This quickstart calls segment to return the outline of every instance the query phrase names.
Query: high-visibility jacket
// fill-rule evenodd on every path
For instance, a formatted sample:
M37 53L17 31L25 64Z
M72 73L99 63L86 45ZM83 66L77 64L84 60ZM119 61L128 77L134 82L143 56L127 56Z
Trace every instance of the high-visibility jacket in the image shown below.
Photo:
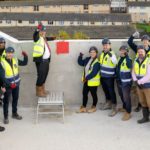
M120 77L122 85L124 86L128 84L131 84L132 80L131 72L131 68L128 68L127 65L126 57L121 64L120 67ZM119 63L120 58L118 61Z
M100 84L100 72L98 71L97 75L91 79L87 81L87 85L92 87L93 86L99 86ZM88 73L89 75L92 71L93 70L93 66L97 63L99 63L98 59L96 58L92 63L89 69ZM85 77L85 73L83 73L82 80L83 83Z
M135 59L134 64L134 71L136 75L137 79L140 79L144 77L147 73L147 67L150 63L150 60L147 56L144 61L143 60L142 64L139 64L138 60L137 62L137 58ZM150 81L149 81L143 85L145 88L150 88Z
M38 41L36 42L34 42L33 53L33 57L39 57L43 56L44 52L45 42L43 37L40 37Z
M113 63L110 56L108 54L104 55L106 54L103 52L102 52L99 59L100 61L101 70L100 68L101 77L114 77L115 73L116 64ZM112 51L109 52L113 55L114 55L114 52Z
M3 68L5 71L5 78L9 81L10 85L12 83L16 83L18 86L20 82L19 70L18 66L18 62L17 58L12 58L12 66L7 62L5 58L3 58L2 60L1 58L1 63Z

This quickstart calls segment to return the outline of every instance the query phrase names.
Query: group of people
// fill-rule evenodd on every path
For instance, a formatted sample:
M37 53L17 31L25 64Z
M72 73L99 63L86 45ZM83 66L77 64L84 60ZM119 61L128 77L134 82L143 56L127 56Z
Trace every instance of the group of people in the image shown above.
M3 121L5 125L9 123L9 102L12 95L12 117L13 119L22 120L22 116L18 114L18 110L17 108L19 96L19 91L20 79L21 81L19 74L19 66L26 66L28 62L28 56L26 52L22 50L23 60L17 59L14 53L15 53L15 49L12 47L6 47L6 42L4 38L0 36L0 99L1 99L0 103L3 107L3 111L4 119ZM37 69L36 93L36 96L41 97L46 97L48 93L49 92L45 90L45 84L49 70L49 66L51 55L50 47L49 46L47 41L51 40L55 40L55 37L46 37L46 28L41 22L37 27L33 35L34 46L33 47L33 60ZM5 130L5 128L0 126L0 132Z
M90 57L84 58L81 52L78 58L78 63L80 66L84 66L82 81L84 83L83 88L83 104L77 112L80 113L86 113L84 112L92 113L96 111L96 106L98 101L97 92L98 86L102 85L105 96L106 102L101 106L101 110L111 109L109 116L114 117L118 111L124 112L122 120L126 121L131 118L131 112L132 108L131 103L131 90L132 84L135 84L140 101L138 107L142 107L143 114L143 118L137 121L140 123L144 123L149 121L150 95L150 38L148 35L144 35L141 39L143 43L142 45L137 45L133 42L134 38L139 37L139 33L136 32L129 38L128 43L131 48L137 54L133 63L131 59L128 54L129 50L126 45L122 45L119 50L121 56L117 59L115 53L111 47L111 41L107 38L102 39L103 50L98 58L98 50L94 45L89 49ZM19 89L20 81L19 70L19 66L26 66L28 62L28 56L26 52L22 50L23 60L19 59L14 55L15 51L13 47L6 47L6 42L4 38L0 37L0 98L3 109L4 120L4 124L9 124L9 111L8 111L10 99L12 95L12 119L22 120L22 116L18 114L18 110L17 108L19 96ZM46 28L41 22L37 27L33 35L34 46L33 47L33 60L35 64L37 71L36 92L36 96L41 97L46 97L49 92L45 88L45 83L48 75L51 56L51 50L49 45L47 41L55 40L57 37L46 37ZM115 89L114 85L116 79L119 95L122 101L122 108L117 109L117 102ZM93 99L93 103L90 109L87 109L88 95L89 91L91 94ZM5 128L0 126L0 132L5 130Z
M97 90L98 86L102 85L102 89L103 89L106 101L101 105L100 110L106 110L110 109L109 117L115 116L119 112L123 112L122 120L125 121L129 120L131 117L132 106L131 101L131 91L132 85L136 86L137 93L139 98L139 104L135 111L138 111L140 107L142 107L143 117L136 122L141 123L145 123L149 121L150 97L150 38L147 34L141 37L142 44L137 46L134 42L134 38L139 38L139 32L135 32L128 40L128 44L132 50L136 53L135 59L132 61L128 54L129 53L129 49L127 45L122 45L119 49L119 58L117 58L114 52L111 47L111 41L107 38L103 38L102 43L103 49L99 57L98 54L98 49L94 46L90 47L89 52L90 56L83 59L83 53L80 53L78 59L78 64L84 68L82 79L83 85L83 101L81 106L77 113L92 113L96 111L96 107L98 100L97 94ZM114 84L116 80L119 95L122 102L122 107L117 109L117 102L115 89ZM92 106L89 108L87 108L88 96L89 91L90 92L93 100Z

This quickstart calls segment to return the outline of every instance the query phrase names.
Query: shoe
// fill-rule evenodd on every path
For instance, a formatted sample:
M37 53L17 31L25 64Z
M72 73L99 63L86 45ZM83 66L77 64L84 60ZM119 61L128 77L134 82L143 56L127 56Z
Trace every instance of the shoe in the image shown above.
M122 121L126 121L130 119L131 118L131 114L127 112L125 112L122 118Z
M96 106L92 106L88 111L88 113L91 113L96 112Z
M118 112L125 112L127 111L123 108L118 108Z
M43 93L46 95L50 94L49 93L49 91L47 90L45 90L45 84L42 85Z
M9 124L9 119L8 118L4 118L4 124Z
M11 115L13 116L12 117L13 119L22 120L22 116L18 115L20 114L15 113Z
M116 115L117 113L116 105L112 105L112 110L109 114L109 117L112 117Z
M103 106L101 110L107 110L112 108L112 106L111 101L107 101Z
M141 105L139 105L133 110L136 112L142 111L140 110L142 109Z
M87 111L86 107L82 106L81 106L79 110L75 112L78 113L86 113Z
M36 96L41 97L46 97L48 95L43 92L43 87L41 86L36 86Z
M0 126L0 132L2 132L6 129L4 127Z
M143 118L137 121L140 125L141 124L144 123L149 122L149 111L148 107L144 107L142 108Z

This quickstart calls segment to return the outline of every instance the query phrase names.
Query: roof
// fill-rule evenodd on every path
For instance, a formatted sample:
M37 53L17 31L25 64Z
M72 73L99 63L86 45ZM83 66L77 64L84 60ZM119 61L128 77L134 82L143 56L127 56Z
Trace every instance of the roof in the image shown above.
M150 2L128 2L128 6L134 6L132 7L142 6L147 7L145 6L149 7L150 6Z
M128 38L131 34L135 32L135 29L131 26L127 26L124 25L120 26L74 26L64 27L66 26L59 27L47 26L47 36L56 35L57 35L60 30L61 30L65 31L71 35L73 35L74 32L81 32L85 34L92 39L101 39L105 37L113 38L115 39ZM5 32L5 33L10 35L18 39L25 40L29 39L31 40L33 36L33 33L36 27L0 27L0 31Z
M17 13L0 13L0 20L16 20L33 21L41 21L45 20L52 21L93 21L110 22L131 22L131 15L129 14L84 14L70 13L66 14L60 13L21 13L23 14Z
M25 1L0 1L0 6L14 6L12 7L19 6L26 6L41 5L76 5L91 4L109 4L110 2L110 0L25 0L27 1L23 0Z

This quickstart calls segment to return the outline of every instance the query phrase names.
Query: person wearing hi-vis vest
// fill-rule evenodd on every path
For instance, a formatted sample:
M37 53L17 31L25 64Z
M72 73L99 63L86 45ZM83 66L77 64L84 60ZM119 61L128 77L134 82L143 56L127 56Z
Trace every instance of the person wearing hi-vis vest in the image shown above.
M122 119L124 121L129 120L131 117L131 97L130 95L132 83L132 78L131 71L132 65L132 61L128 55L128 47L126 45L122 45L119 50L120 54L120 57L117 64L116 69L116 77L118 92L120 97L123 104L123 107L119 108L118 107L118 112L124 112Z
M49 65L51 56L51 52L50 47L47 41L55 40L57 38L55 37L46 37L46 27L41 23L40 23L35 31L33 35L34 44L33 49L33 60L35 63L37 71L36 91L36 96L41 97L46 97L48 93L49 92L45 90L45 83L48 75L49 69Z
M0 37L0 55L1 57L5 57L6 53L5 52L5 46L6 42L4 38L2 37Z
M132 34L128 40L128 44L133 51L137 54L137 45L132 41L136 38L139 38L140 37L140 33L136 31L136 32ZM141 40L143 44L144 48L146 51L147 56L150 57L150 39L149 35L143 35L141 38ZM135 109L135 112L139 112L141 109L141 105L139 102L138 105Z
M150 100L150 58L146 56L146 52L144 46L140 45L136 47L138 48L137 49L138 57L135 59L132 71L132 76L133 80L135 83L137 87L137 90L140 102L142 106L142 108L143 118L137 121L137 122L141 124L141 123L145 123L149 121L149 116Z
M82 78L83 86L83 100L82 105L78 111L76 112L79 113L86 113L84 112L92 113L96 111L96 107L98 100L97 93L97 89L100 84L100 67L99 62L97 57L98 51L96 47L94 46L92 46L89 50L90 56L83 59L83 55L81 52L78 58L78 63L80 66L84 66L84 70ZM89 91L91 94L93 99L93 103L90 109L88 109L86 108L88 100L88 95Z
M17 107L19 95L19 89L20 81L19 70L18 66L23 66L27 65L28 60L28 56L27 56L26 52L22 51L22 54L24 58L24 60L17 59L14 55L14 49L13 47L9 47L5 49L6 53L6 57L1 59L0 72L1 72L0 77L5 85L6 91L4 94L3 103L4 123L6 124L10 123L9 122L8 114L9 102L12 94L12 118L15 119L20 120L23 118L18 113Z
M104 103L101 109L104 110L108 109L112 109L109 115L110 117L114 116L117 112L116 107L117 103L115 90L114 85L115 76L115 72L117 61L116 55L115 54L112 50L111 47L111 43L109 39L108 38L104 38L102 41L103 49L102 53L100 55L99 60L100 64L100 68L101 82L103 90L105 95L106 103Z

